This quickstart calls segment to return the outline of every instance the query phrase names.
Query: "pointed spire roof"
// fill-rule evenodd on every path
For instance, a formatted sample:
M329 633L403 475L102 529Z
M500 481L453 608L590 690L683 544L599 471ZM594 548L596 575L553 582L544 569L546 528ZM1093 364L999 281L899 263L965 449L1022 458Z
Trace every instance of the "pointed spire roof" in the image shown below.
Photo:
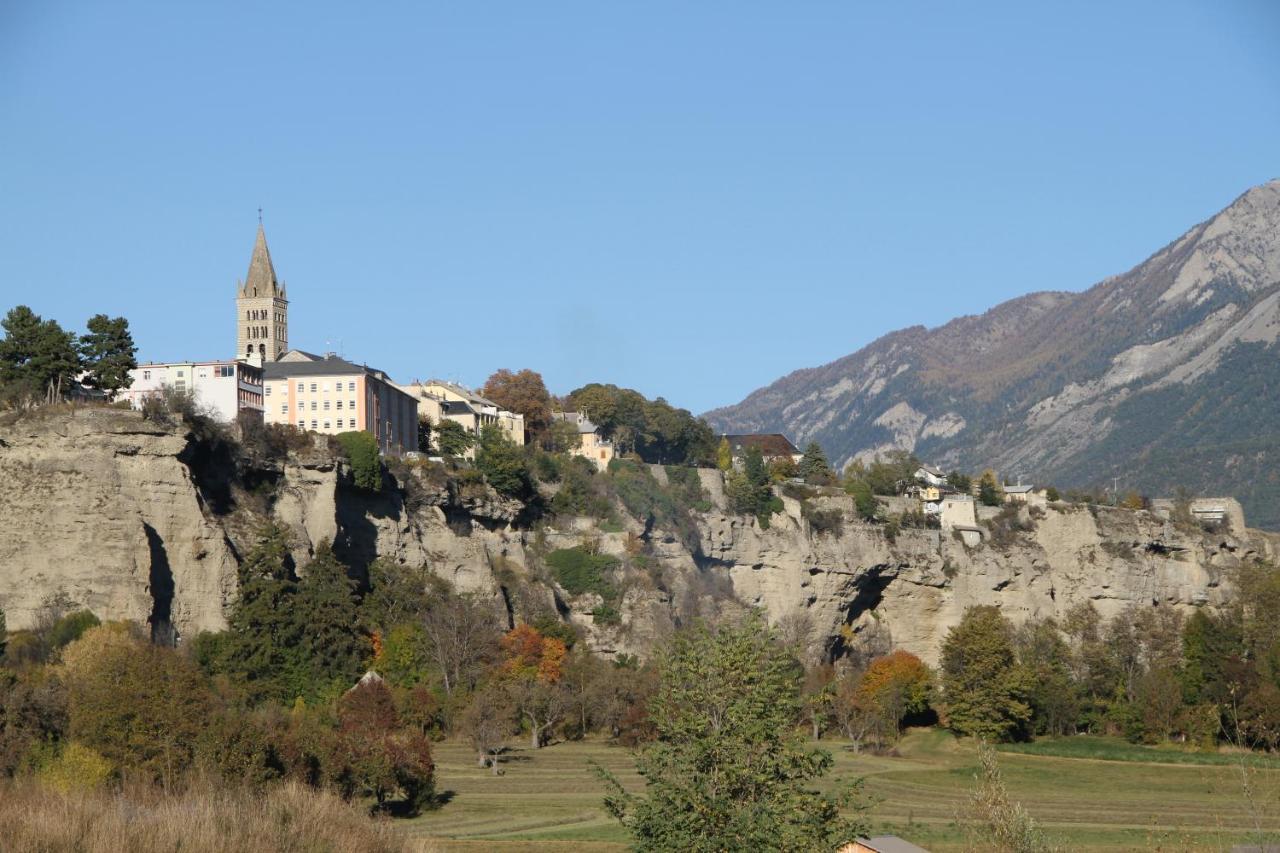
M248 272L242 292L247 296L283 296L283 291L278 282L267 246L264 229L260 221Z

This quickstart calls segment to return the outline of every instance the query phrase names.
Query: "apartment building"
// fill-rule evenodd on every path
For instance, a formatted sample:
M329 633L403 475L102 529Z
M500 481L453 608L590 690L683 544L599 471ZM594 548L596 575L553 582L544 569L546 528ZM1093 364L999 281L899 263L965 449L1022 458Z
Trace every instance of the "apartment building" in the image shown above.
M226 360L222 361L148 363L130 371L131 384L119 394L119 399L127 399L134 408L140 409L147 398L160 395L167 386L177 392L191 394L198 409L206 411L216 419L225 422L234 421L242 412L262 418L264 410L263 368L243 361Z

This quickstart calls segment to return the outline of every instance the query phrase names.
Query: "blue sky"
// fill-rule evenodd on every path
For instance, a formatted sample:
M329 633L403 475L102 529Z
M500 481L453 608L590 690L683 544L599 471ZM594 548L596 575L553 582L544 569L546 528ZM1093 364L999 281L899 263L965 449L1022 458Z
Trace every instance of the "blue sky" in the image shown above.
M0 311L20 302L76 328L97 311L128 316L145 360L230 357L234 349L234 283L246 273L260 204L277 270L290 286L291 344L310 349L338 348L401 379L435 375L479 385L493 369L533 367L561 394L589 381L615 382L699 411L731 402L793 369L828 362L906 324L935 325L1035 289L1079 289L1130 267L1248 188L1280 174L1280 7L1275 2L843 3L106 3L0 0Z

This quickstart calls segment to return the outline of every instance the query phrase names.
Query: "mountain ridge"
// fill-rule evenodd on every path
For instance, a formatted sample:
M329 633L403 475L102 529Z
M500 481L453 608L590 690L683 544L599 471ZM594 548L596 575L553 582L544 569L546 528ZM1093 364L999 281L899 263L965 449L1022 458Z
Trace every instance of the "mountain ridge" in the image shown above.
M910 449L941 465L974 469L993 467L1006 474L1067 487L1092 487L1119 476L1123 488L1165 494L1178 487L1238 494L1257 525L1280 527L1280 478L1269 467L1280 467L1280 396L1276 357L1280 328L1280 178L1249 189L1222 210L1194 226L1128 271L1105 278L1083 291L1034 291L932 328L916 325L894 331L826 365L796 370L733 405L707 412L707 421L723 431L782 431L802 443L817 440L839 465L897 448ZM1193 469L1174 452L1199 463Z

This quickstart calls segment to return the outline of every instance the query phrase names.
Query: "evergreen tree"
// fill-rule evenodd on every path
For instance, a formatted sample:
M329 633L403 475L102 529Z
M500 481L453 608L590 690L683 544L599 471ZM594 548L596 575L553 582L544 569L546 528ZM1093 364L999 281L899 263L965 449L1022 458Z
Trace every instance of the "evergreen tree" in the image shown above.
M839 809L851 799L852 789L835 798L810 789L809 784L829 771L833 759L826 751L807 748L798 725L802 713L801 673L762 618L754 614L738 625L711 630L704 626L678 635L660 661L661 685L647 706L658 740L643 750L636 763L647 785L644 795L630 795L613 777L600 770L611 790L605 807L631 831L639 850L723 851L732 849L789 851L833 849L867 828L842 817Z
M221 649L222 661L212 661L214 668L224 670L244 684L254 698L273 698L284 702L305 693L304 663L300 650L302 627L294 608L298 587L291 569L291 559L286 534L277 524L269 523L260 530L258 543L239 566L239 596L229 613L230 635Z
M831 477L830 464L821 446L816 442L809 442L798 465L798 475L807 482L824 482Z
M1016 662L1012 626L995 606L973 606L965 611L959 624L949 631L944 642L942 660L944 693L950 727L958 733L988 740L1005 740L1022 731L1031 717L1031 709L1025 700L1029 691L1028 678Z
M350 684L358 678L370 651L367 639L361 632L356 584L349 576L347 567L336 558L328 541L322 541L317 548L315 555L302 569L293 606L294 616L302 639L300 649L307 676L308 696L322 696L328 689Z
M337 439L352 468L354 484L359 488L369 491L380 491L382 484L382 466L380 452L375 438L370 433L363 431L350 431L338 434Z
M80 370L81 363L73 334L63 330L55 320L43 320L26 306L17 306L8 313L0 325L5 331L5 338L0 341L0 384L6 397L15 400L30 401L43 397L48 403L58 400Z
M103 314L97 314L87 322L88 333L80 337L79 350L88 374L87 385L105 391L110 397L129 384L129 371L137 367L136 354L137 348L130 333L128 321L124 317L110 318Z

